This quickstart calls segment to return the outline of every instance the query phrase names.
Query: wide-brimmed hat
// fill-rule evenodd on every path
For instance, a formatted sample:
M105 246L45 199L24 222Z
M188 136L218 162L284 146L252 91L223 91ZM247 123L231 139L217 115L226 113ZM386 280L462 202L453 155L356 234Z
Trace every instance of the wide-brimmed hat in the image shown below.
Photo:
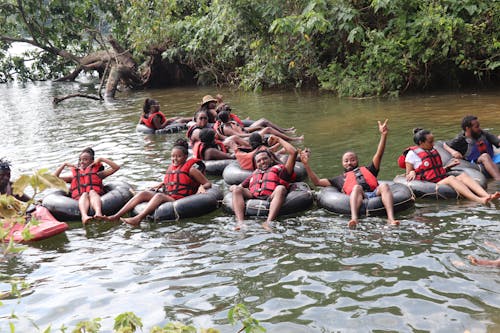
M202 98L202 102L201 105L203 105L210 102L217 102L217 100L210 95L206 95Z

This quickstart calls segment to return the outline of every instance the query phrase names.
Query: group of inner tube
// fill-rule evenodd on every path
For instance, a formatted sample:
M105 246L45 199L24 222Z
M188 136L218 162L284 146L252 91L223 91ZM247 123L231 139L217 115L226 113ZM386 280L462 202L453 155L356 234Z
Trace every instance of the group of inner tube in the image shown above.
M292 143L304 139L294 135L295 128L283 128L265 119L243 121L231 111L230 106L222 101L222 96L213 97L207 94L203 99L194 117L176 117L169 120L159 109L159 102L146 98L137 130L142 133L153 134L178 133L185 130L187 138L175 141L171 154L172 161L162 182L146 190L135 193L126 182L110 182L97 189L100 204L95 206L96 197L79 193L80 189L94 191L89 181L107 177L118 169L110 159L100 158L96 164L93 155L86 165L81 163L85 159L80 156L80 165L72 166L72 175L62 179L71 184L70 195L56 190L44 197L43 203L56 218L67 220L83 219L84 223L94 219L125 222L137 226L145 217L157 221L167 221L204 215L217 209L221 204L226 211L236 215L237 228L243 227L246 216L265 216L264 228L270 228L270 222L280 215L296 214L310 208L316 202L319 207L338 214L352 215L348 226L356 226L359 216L387 216L388 224L400 224L393 214L413 207L416 198L446 199L463 197L485 204L500 197L498 192L491 194L486 192L487 180L484 171L476 164L455 160L447 145L442 143L435 145L432 132L421 129L414 129L414 146L405 149L398 161L405 170L405 175L395 177L394 181L378 181L377 177L388 134L387 120L379 124L380 142L369 166L360 166L355 152L348 152L341 157L345 173L330 179L318 177L309 165L310 152L307 148L301 151L295 148ZM211 183L205 175L221 176L229 189L225 195L220 187ZM315 193L305 181L307 176L314 185L323 187ZM112 172L105 173L102 168L103 161L111 166ZM82 203L81 196L88 197L88 204ZM54 173L59 176L66 163ZM74 180L83 179L84 185ZM498 142L490 143L498 147Z

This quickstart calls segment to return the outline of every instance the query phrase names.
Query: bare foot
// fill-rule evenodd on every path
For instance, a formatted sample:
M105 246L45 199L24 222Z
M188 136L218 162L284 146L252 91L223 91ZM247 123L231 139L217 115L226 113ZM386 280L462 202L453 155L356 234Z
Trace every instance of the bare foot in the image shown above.
M500 267L500 259L495 260L481 259L477 259L471 255L467 257L470 260L472 264L476 265L491 266L496 267Z
M84 224L84 225L88 223L88 222L93 218L87 215L83 215L85 216L82 216L82 224Z
M246 224L242 221L238 221L234 229L234 230L238 231L242 229L245 225Z
M468 258L472 264L477 265L478 260L476 259L478 258L476 258L471 255L469 255Z
M350 220L348 223L348 227L351 229L355 229L357 225L357 220Z
M116 222L121 218L114 215L108 216L103 215L99 216L96 215L96 219L97 218L104 221L111 222Z
M294 141L303 141L304 137L304 135L303 135L299 137L295 137L291 140Z
M394 225L395 226L400 225L400 221L396 220L389 220L386 222L390 225Z
M141 220L134 217L130 218L120 218L120 220L121 222L129 224L135 226L139 225Z
M270 225L270 223L271 222L267 221L263 223L262 226L266 231L272 231L272 229Z
M500 198L500 192L496 192L490 195L490 200L495 200L499 198Z

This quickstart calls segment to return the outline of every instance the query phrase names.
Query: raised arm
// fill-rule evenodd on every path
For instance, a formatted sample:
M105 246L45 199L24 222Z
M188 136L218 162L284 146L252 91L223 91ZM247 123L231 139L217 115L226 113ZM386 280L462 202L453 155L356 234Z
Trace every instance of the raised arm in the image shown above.
M374 156L373 157L372 162L375 168L378 170L380 169L381 162L385 149L388 132L387 122L388 120L387 118L382 124L379 120L378 123L379 131L381 134L380 139L377 150Z
M61 172L67 167L71 167L76 168L76 166L75 165L68 162L65 162L57 168L53 175L60 178L61 179L66 182L69 183L72 181L72 176L60 176Z
M274 135L270 135L268 139L268 143L270 147L278 143L283 147L289 156L285 164L285 167L289 175L292 175L294 169L297 156L298 153L296 148L288 142L285 140L279 137Z
M324 178L319 178L316 173L312 170L309 164L310 150L307 148L300 152L301 162L302 162L304 166L308 176L311 180L315 186L320 186L324 187L332 185L328 179Z

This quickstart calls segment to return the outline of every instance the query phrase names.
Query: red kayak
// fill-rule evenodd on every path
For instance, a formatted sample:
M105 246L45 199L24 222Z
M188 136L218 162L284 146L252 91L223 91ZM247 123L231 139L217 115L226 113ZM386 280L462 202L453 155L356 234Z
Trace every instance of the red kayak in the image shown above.
M9 235L4 240L8 242L11 236L14 242L18 242L35 241L44 239L61 233L67 230L68 226L66 223L56 220L50 212L45 207L38 205L35 210L31 215L39 221L39 225L33 225L29 227L29 231L33 237L27 241L23 239L22 233L26 225L16 224L10 229Z

